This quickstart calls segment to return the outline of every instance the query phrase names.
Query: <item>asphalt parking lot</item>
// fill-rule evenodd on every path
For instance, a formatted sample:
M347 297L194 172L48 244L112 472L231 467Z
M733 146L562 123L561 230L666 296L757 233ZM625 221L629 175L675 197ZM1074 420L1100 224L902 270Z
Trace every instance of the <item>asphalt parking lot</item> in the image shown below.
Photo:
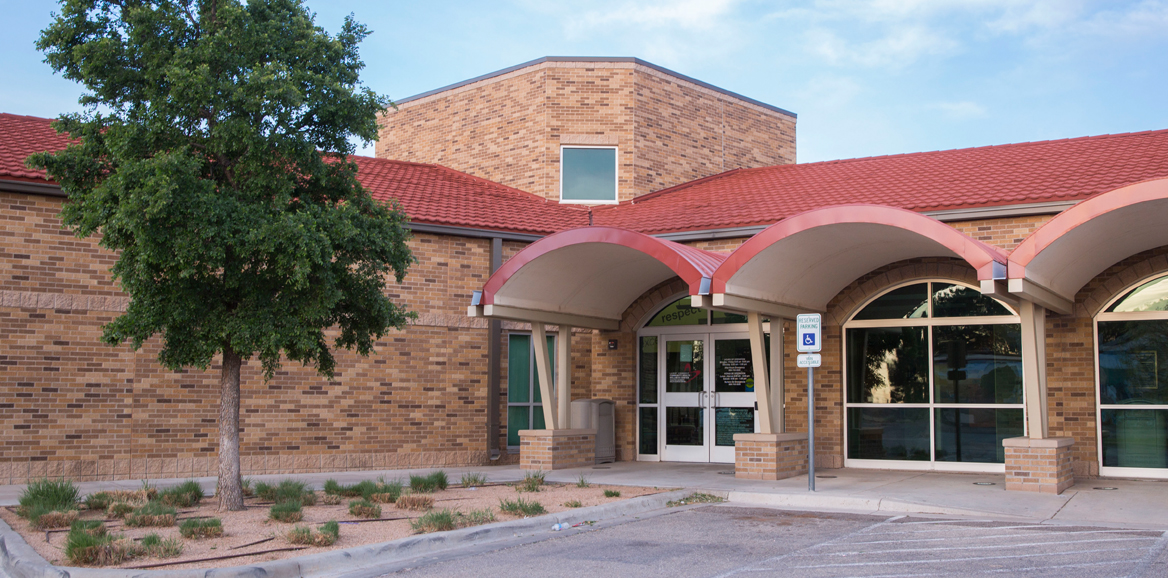
M1150 530L992 521L783 511L721 504L680 509L644 519L573 529L549 539L524 540L466 552L452 552L386 569L386 576L434 577L533 576L572 576L595 577L626 576L675 578L694 577L765 576L824 578L858 577L963 576L1091 577L1168 577L1168 533Z

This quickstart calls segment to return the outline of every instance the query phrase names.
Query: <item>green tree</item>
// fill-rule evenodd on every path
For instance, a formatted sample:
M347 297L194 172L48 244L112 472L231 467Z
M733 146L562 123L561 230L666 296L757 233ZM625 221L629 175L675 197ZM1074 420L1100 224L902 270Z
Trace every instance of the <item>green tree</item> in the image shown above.
M256 355L268 380L283 357L316 367L320 374L332 377L335 363L325 331L335 332L334 346L366 355L389 328L402 328L411 314L383 294L389 274L400 284L412 259L403 212L375 202L356 180L357 167L344 156L354 151L349 138L376 139L376 114L391 103L360 84L358 44L369 32L350 16L335 37L321 30L300 0L174 0L63 0L52 24L43 31L37 45L56 72L85 86L84 113L61 116L54 126L78 140L62 152L30 156L29 165L44 168L69 196L61 218L80 238L100 234L102 246L120 253L112 274L132 299L126 313L104 327L103 340L112 345L128 342L136 350L154 335L161 335L160 363L171 369L206 368L221 354L219 425L219 509L242 510L239 450L240 368Z

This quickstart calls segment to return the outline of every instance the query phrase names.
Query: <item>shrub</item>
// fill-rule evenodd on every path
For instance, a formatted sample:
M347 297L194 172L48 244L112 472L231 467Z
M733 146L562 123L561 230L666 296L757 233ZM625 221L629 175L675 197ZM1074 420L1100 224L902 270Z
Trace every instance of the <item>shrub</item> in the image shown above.
M290 530L286 536L287 540L293 544L307 545L325 547L333 545L339 537L339 524L335 521L331 521L319 527L319 532L314 532L311 528L303 526L297 526Z
M135 507L125 502L114 502L107 508L107 515L112 518L121 519L134 510Z
M349 502L349 513L354 516L373 519L380 518L382 513L380 506L363 499L355 501Z
M323 504L328 505L340 505L344 499L339 495L326 493L322 498Z
M159 492L158 497L159 501L165 504L178 507L191 507L199 504L206 495L200 485L195 480L188 480L179 485Z
M269 513L269 518L278 522L291 523L300 521L303 517L301 503L297 501L287 501L285 502L279 502L271 506Z
M109 495L111 504L119 502L127 503L136 507L143 505L152 499L158 493L152 487L149 492L144 490L114 490L103 492Z
M469 488L482 486L486 484L486 478L485 474L479 473L465 473L461 478L461 486L464 488Z
M71 532L77 531L82 532L86 532L96 537L106 535L107 529L100 520L76 520L71 524L70 529Z
M370 480L364 480L356 484L348 485L342 485L331 479L326 481L324 488L326 494L338 495L344 497L360 497L364 498L376 491L376 484Z
M70 529L66 538L65 553L66 557L72 564L101 566L120 563L140 556L144 553L144 549L131 541L121 538L116 539L112 536L107 534L95 535L88 530L83 528Z
M311 528L298 525L289 530L286 535L287 541L292 544L303 545L311 545L313 542L313 532Z
M563 506L570 508L577 508L582 507L582 503L578 500L571 500L564 503Z
M180 533L184 538L193 539L200 539L218 537L223 535L222 521L218 518L208 518L206 519L189 519L182 522L179 527Z
M435 491L448 489L448 478L444 471L438 470L424 476L410 475L410 487L412 491L420 493L431 493Z
M545 473L540 471L526 473L522 482L517 487L517 491L536 492L541 491L541 487L545 482Z
M77 518L76 510L79 491L71 481L63 479L56 480L43 479L30 482L20 496L18 514L28 520L35 529L67 527Z
M147 554L160 558L167 558L176 557L182 554L183 550L183 543L179 540L174 538L162 539L157 533L150 533L143 537L139 543Z
M403 485L401 481L397 480L390 482L380 479L373 493L366 497L374 502L389 503L394 503L402 495L403 489Z
M448 509L433 511L428 512L419 518L410 522L412 530L416 533L427 533L431 532L453 530L455 527L455 520L456 516L454 512Z
M511 500L500 500L500 510L513 515L527 517L539 515L546 513L545 509L540 503L533 501L525 501L521 497L513 501Z
M113 496L108 492L104 491L100 491L86 496L83 502L87 510L100 511L106 510L113 501Z
M581 488L589 488L589 483L583 473L581 473L576 484L576 487Z
M135 509L124 517L124 522L127 527L166 527L175 525L176 515L176 509L159 502L148 502L147 504Z
M316 502L316 495L304 481L286 479L274 486L260 482L255 485L255 493L262 500L280 503L296 501L302 505L313 506Z
M473 510L465 514L457 513L456 525L461 528L480 525L490 523L495 521L495 516L493 512L490 508L479 510Z
M70 527L73 522L77 520L78 512L75 510L67 510L63 511L59 510L49 509L49 506L42 504L36 504L28 508L22 510L33 528L39 530L54 528L61 528Z
M412 494L401 496L396 502L396 506L400 509L416 511L421 511L430 509L433 505L433 498L425 495Z
M609 490L605 489L604 492L604 496L610 498L621 497L621 492L617 490Z

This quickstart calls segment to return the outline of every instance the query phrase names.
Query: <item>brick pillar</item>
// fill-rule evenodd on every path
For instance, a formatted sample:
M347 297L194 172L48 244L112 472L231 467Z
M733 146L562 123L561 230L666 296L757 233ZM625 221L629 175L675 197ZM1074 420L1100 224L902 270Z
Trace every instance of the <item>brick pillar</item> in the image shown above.
M735 477L745 479L779 480L808 473L808 452L807 433L770 434L756 433L742 433L734 435L735 447Z
M544 430L520 430L520 468L526 470L541 470L546 471L591 466L595 464L595 439L597 429L572 429Z
M1074 485L1074 477L1072 459L1073 438L1067 437L1039 439L1033 439L1026 437L1005 438L1002 443L1005 450L1006 490L1030 491L1054 494L1059 494Z

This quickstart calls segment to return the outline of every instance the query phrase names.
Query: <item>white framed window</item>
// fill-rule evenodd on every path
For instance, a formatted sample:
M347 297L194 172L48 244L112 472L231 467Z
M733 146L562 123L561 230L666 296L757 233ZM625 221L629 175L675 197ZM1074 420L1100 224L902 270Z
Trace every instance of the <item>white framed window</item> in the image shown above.
M947 280L917 281L891 288L868 302L844 326L845 466L888 468L893 461L898 468L968 471L1004 471L1003 438L1025 435L1020 323L1016 313L1003 303L981 294L977 289Z
M583 146L565 145L561 147L560 168L560 191L561 203L570 204L614 204L618 203L617 192L618 186L617 147L607 146Z
M538 382L532 334L512 333L508 335L507 445L510 449L520 447L519 431L529 429L546 429L545 420L542 408L541 392ZM548 353L553 375L555 375L555 336L549 335L547 339Z
M1168 478L1168 275L1160 273L1124 291L1095 317L1094 326L1098 453L1101 476Z

